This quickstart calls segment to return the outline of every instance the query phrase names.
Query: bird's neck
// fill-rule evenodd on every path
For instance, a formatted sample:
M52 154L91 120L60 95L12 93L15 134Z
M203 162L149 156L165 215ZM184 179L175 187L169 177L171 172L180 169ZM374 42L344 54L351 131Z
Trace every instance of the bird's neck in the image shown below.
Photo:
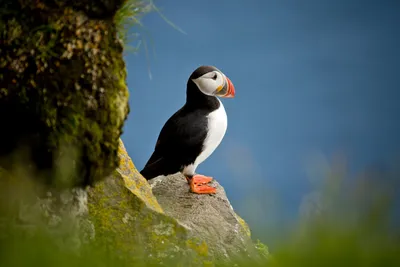
M186 106L196 108L203 108L208 109L211 111L218 109L220 105L220 103L217 98L218 97L207 95L201 92L196 85L190 78L187 84L187 91Z

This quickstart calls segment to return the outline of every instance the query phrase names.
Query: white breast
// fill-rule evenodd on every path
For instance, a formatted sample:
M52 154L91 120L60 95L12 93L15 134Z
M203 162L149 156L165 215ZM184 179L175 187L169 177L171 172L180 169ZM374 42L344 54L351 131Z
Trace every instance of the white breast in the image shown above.
M202 162L209 157L218 146L221 142L226 132L227 128L227 117L225 109L221 101L218 99L220 103L220 107L216 110L212 112L208 115L208 134L203 144L203 150L196 160L194 164L196 167Z
M196 169L198 165L208 158L220 144L226 132L227 128L227 115L224 107L221 101L218 99L220 103L220 107L216 110L212 112L208 116L208 133L206 138L203 144L203 150L197 158L193 164L184 167L183 172L186 175L191 175L195 174Z

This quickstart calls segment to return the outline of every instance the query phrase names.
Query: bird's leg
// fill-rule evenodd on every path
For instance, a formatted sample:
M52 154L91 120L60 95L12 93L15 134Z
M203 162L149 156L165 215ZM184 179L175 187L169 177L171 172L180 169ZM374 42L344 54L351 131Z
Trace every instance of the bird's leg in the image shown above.
M199 194L212 194L216 193L216 188L206 185L214 179L211 177L206 176L202 175L196 174L192 176L186 176L186 178L190 186L191 192Z

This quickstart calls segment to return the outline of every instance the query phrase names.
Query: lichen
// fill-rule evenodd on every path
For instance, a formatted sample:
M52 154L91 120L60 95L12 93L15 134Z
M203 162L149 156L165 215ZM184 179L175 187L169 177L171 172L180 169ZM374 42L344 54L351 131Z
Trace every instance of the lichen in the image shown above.
M136 258L143 258L143 260L158 264L176 261L180 262L185 266L190 266L184 262L203 266L203 262L209 260L207 244L203 241L195 240L188 235L187 229L174 219L164 213L153 194L147 181L141 176L128 155L122 141L120 141L119 153L120 163L116 171L110 176L89 189L88 193L89 199L88 204L90 217L95 226L96 236L102 241L104 246Z
M141 258L145 261L157 263L166 262L178 259L191 248L186 245L187 235L186 230L178 224L176 220L167 216L148 207L143 200L127 189L122 176L116 171L112 176L96 184L96 186L89 191L89 212L91 220L95 226L97 239L102 240L102 246L103 246L115 252L127 255L136 258ZM193 252L194 257L203 255L197 255L196 251ZM184 258L184 260L190 260L193 258Z
M262 257L267 259L270 258L271 255L270 255L268 247L259 240L257 238L256 244L255 242L255 247Z
M189 247L195 250L200 255L204 256L208 256L208 247L206 243L206 242L195 239L191 239L186 242L186 243Z
M242 227L246 234L246 235L250 237L251 236L251 232L249 227L247 223L236 213L235 214L235 215L239 223Z
M132 193L138 197L150 208L154 209L155 211L162 212L162 209L156 199L153 195L150 187L148 183L144 177L139 173L128 154L126 150L122 141L120 141L119 150L120 163L117 170L124 180L126 186Z
M52 172L63 152L64 147L73 148L75 158L70 159L70 165L78 175L67 185L85 185L90 184L112 173L118 165L118 146L123 124L129 112L125 65L122 56L123 46L117 35L117 29L112 16L125 1L103 1L19 0L2 0L0 15L0 57L2 61L0 65L0 120L5 131L0 132L0 149L1 165L7 167L7 156L21 146L28 147L30 157L38 170L50 170L44 177L46 182L54 183Z

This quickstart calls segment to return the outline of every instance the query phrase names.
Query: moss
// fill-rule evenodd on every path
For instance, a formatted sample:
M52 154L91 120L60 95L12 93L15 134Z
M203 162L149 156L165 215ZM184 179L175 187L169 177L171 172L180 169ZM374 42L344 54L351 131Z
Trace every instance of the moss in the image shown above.
M112 251L123 254L127 254L135 258L142 258L143 260L155 263L165 262L179 258L181 253L188 249L185 242L187 239L185 229L177 223L174 219L152 209L148 208L144 201L135 195L125 187L124 178L116 172L105 180L100 182L93 188L89 191L89 208L90 218L95 226L96 232L96 239L101 240L103 246Z
M117 37L117 30L112 16L125 1L44 1L24 1L2 0L0 13L1 29L0 57L2 61L0 68L0 119L3 131L0 136L0 149L1 165L8 168L7 156L20 146L29 147L30 156L38 170L53 170L58 158L63 155L63 147L73 148L76 158L69 161L79 175L71 185L87 185L99 180L113 172L118 164L118 140L122 132L122 126L129 112L125 65L122 57L123 47L121 42ZM49 171L44 181L52 183L53 172Z
M103 19L108 19L112 18L115 14L123 5L128 0L80 0L82 1L67 0L68 4L70 4L76 9L84 11L88 16L92 18Z
M251 236L251 232L249 227L247 223L236 213L235 215L238 221L242 227L246 234L246 235L250 237Z
M257 239L255 246L259 253L265 258L269 258L270 256L270 255L268 247L259 240Z
M199 255L204 256L208 256L208 247L206 243L206 242L198 240L192 239L191 239L186 242L186 243L188 246L189 247L196 251Z
M207 244L193 239L188 236L187 230L174 219L164 213L153 194L149 185L137 170L128 155L121 140L119 151L120 159L120 166L112 175L89 189L89 213L96 230L96 239L101 240L102 246L118 251L122 254L128 254L132 257L139 258L152 263L158 264L177 261L186 266L185 261L198 264L208 259L208 249Z
M125 185L130 191L144 202L147 206L149 208L153 209L158 212L163 212L161 207L153 195L150 187L148 183L144 177L140 174L134 165L126 150L122 141L120 141L119 150L120 163L118 168L118 172L124 180Z

